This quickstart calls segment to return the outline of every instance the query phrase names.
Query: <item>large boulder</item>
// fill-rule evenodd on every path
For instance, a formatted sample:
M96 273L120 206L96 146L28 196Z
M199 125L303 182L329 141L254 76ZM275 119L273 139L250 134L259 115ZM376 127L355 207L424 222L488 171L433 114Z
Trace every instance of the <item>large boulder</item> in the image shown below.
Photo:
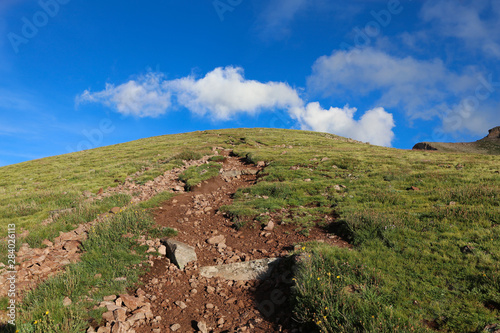
M197 256L194 247L188 245L178 241L172 239L162 240L167 249L167 254L171 261L181 269L183 269L188 263L192 262L197 261Z

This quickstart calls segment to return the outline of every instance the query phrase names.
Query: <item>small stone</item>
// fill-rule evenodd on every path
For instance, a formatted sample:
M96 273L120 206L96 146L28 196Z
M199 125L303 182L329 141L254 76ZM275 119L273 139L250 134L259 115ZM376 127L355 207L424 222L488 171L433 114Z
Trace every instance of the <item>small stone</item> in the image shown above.
M72 300L68 297L65 297L63 301L63 306L67 307L68 306L72 304Z
M110 296L105 296L103 297L103 301L114 301L118 298L117 297L116 295L108 295Z
M121 209L120 207L113 207L112 209L111 207L110 213L115 214L119 213Z
M311 182L311 179L309 178L303 180L306 182Z
M208 303L204 306L208 309L213 309L214 307L215 306L211 303Z
M224 235L216 235L218 236L214 236L208 239L207 242L208 243L212 245L219 244L224 244L226 240Z
M181 328L180 324L176 324L178 323L174 324L170 326L170 330L174 332L180 329Z
M115 319L113 311L108 311L102 314L102 318L107 322L111 322L115 320Z
M202 333L208 333L206 322L202 321L199 321L197 324L197 326L198 330Z
M269 221L266 227L264 227L264 230L268 231L272 231L274 229L275 225L273 221Z
M126 309L124 308L120 308L113 311L113 313L114 319L118 322L124 322L126 319Z
M94 278L98 279L102 277L102 274L100 273L97 274L96 275L95 273Z
M187 306L184 302L180 301L175 301L177 302L173 302L182 309L186 309L187 307Z
M167 252L167 249L165 245L161 245L158 249L158 253L163 256L166 256Z
M47 246L48 247L52 247L53 245L54 244L50 241L46 239L42 242L42 244Z
M215 292L215 288L211 286L207 286L207 288L206 288L208 293L211 294L213 294Z
M144 302L139 298L124 294L125 295L120 295L120 297L127 308L131 310L132 311L144 305Z

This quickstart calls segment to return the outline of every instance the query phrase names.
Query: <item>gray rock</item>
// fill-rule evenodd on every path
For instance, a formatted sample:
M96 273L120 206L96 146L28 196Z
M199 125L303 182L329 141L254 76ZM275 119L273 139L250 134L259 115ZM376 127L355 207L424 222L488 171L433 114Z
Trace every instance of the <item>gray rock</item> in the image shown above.
M223 278L228 280L243 281L259 279L264 279L268 277L274 267L280 259L278 258L266 258L257 260L242 262L216 266L206 266L200 268L200 274L202 277L211 278L216 277Z
M223 171L221 176L224 177L232 177L234 178L241 175L243 173L239 170L229 170L227 171Z
M181 269L183 269L185 266L187 264L194 261L197 261L197 256L194 247L188 245L178 241L172 239L168 239L164 242L167 248L167 253L171 261Z

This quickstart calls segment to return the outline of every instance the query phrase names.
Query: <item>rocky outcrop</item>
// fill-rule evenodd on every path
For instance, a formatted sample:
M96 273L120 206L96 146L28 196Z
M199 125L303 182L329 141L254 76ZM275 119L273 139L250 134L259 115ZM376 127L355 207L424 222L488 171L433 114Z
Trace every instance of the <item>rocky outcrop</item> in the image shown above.
M414 145L413 150L417 150L438 151L442 152L465 153L472 153L487 154L500 155L500 125L489 130L489 134L484 138L474 142L447 143L441 142L421 142Z
M435 148L428 143L424 142L420 143L418 143L411 149L416 150L437 150L439 149Z
M500 126L497 126L497 127L490 129L489 132L488 136L484 139L500 139Z

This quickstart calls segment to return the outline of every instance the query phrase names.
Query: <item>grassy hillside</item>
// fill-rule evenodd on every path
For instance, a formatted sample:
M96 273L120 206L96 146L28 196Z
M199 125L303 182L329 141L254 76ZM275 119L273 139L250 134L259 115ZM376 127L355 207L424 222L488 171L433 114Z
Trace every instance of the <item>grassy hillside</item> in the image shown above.
M57 236L58 230L69 229L105 210L118 201L130 199L117 197L84 205L85 191L96 193L99 189L114 186L137 171L148 169L136 182L151 179L176 165L176 155L189 150L202 154L210 154L212 147L219 146L233 149L235 153L253 162L266 161L268 165L257 185L238 191L233 205L223 208L241 228L253 223L260 223L264 212L287 208L283 222L297 225L306 234L309 227L317 223L342 236L354 245L353 250L333 248L323 244L305 244L306 253L297 272L295 289L296 319L310 326L311 331L337 332L417 332L436 329L446 332L481 332L486 325L500 322L500 156L397 150L361 144L329 134L300 131L268 129L235 129L198 132L152 138L0 168L0 234L5 237L8 223L14 223L31 232L27 239L35 245L44 237ZM48 226L39 225L53 209L79 208ZM330 226L324 223L326 214L337 218Z

